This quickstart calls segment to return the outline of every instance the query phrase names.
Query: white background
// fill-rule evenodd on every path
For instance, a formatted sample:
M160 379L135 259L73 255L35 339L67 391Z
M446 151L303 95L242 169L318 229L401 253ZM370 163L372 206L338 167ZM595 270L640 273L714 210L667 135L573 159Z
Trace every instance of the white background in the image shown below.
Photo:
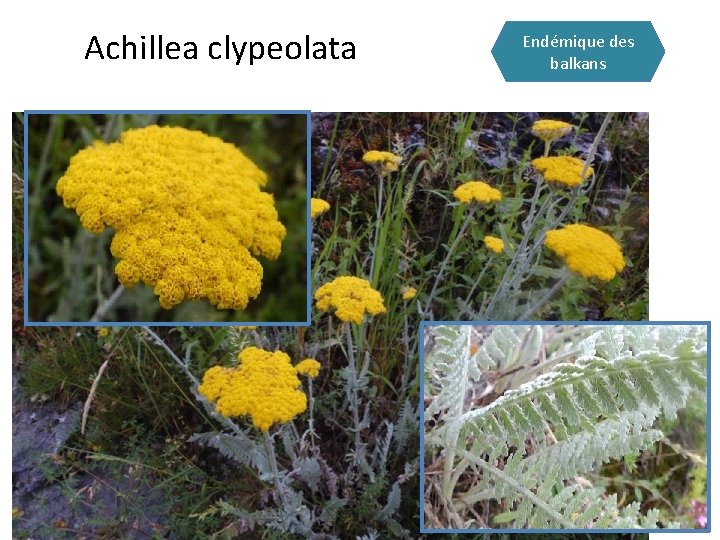
M709 2L585 1L484 1L400 2L368 0L358 3L333 1L207 2L143 2L4 2L0 19L3 65L0 92L6 123L2 135L2 168L10 180L10 112L31 109L302 109L328 111L649 111L651 132L650 313L652 320L717 320L718 155L720 146L718 89L712 72L718 70L718 32ZM505 83L490 53L504 20L651 20L666 50L652 83ZM227 33L235 41L303 41L308 33L312 41L353 41L356 46L356 61L263 61L253 66L208 58L206 47L210 41L222 41ZM103 43L122 40L123 33L136 42L140 35L162 34L165 40L198 43L198 61L135 61L83 59L92 34ZM10 286L0 289L3 304L1 332L7 389L0 394L4 437L1 517L10 521L10 384L11 332ZM11 282L10 212L2 220L3 256L0 261L7 286ZM662 539L680 538L684 535L661 535ZM712 516L718 519L716 504Z

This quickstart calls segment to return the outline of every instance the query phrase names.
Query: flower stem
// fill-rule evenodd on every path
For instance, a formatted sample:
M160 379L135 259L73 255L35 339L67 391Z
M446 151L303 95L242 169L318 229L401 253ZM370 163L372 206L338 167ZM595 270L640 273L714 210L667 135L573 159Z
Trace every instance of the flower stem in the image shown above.
M270 466L273 478L273 482L276 490L286 513L288 510L284 489L280 480L280 475L273 442L267 431L263 431L263 435L268 462ZM283 513L283 520L285 517L285 513Z
M408 306L406 303L404 311L403 332L402 338L404 363L403 368L400 386L399 398L398 402L400 406L402 406L408 389L408 385L410 378L410 373L413 359L410 350L409 326L407 310Z
M251 440L240 428L234 421L216 412L214 405L207 400L197 389L200 382L191 371L188 366L189 356L187 362L180 359L168 345L153 331L149 327L143 326L142 330L146 335L150 337L150 341L164 349L165 351L175 363L185 374L191 382L191 391L198 402L200 402L208 414L226 428L233 432L234 436L249 444L255 444Z
M376 286L376 282L375 271L377 255L377 250L379 238L379 232L381 224L383 199L383 182L384 178L381 168L376 168L379 177L378 192L378 203L376 209L376 217L374 237L370 273L370 279L373 286Z
M430 311L436 290L442 279L448 262L449 262L450 258L457 247L471 221L475 214L476 209L474 205L471 205L463 222L453 242L448 249L445 257L436 276L433 286L429 294L425 308L423 311L426 316Z
M524 314L520 318L520 320L527 320L531 317L544 306L571 277L571 273L566 270L566 272L555 284L537 303L526 310Z
M540 216L546 212L549 203L551 203L553 198L552 193L548 193L545 199L535 215L529 217L530 220L520 243L505 271L501 280L500 284L491 298L487 306L482 312L483 319L493 316L492 311L499 300L503 299L505 294L510 290L510 286L515 280L515 271L519 264L528 258L526 251L529 240ZM539 187L536 187L536 197L539 192ZM534 201L532 206L534 207Z
M308 377L308 391L309 413L309 424L308 431L310 435L311 443L311 448L315 451L316 441L316 434L314 428L314 408L313 385L313 381L312 377Z
M482 279L490 265L494 259L494 255L491 255L488 259L484 266L482 270L476 279L472 287L466 297L464 301L465 305L469 305L475 291L479 285Z
M96 322L101 320L114 305L118 300L124 291L125 290L122 285L118 285L118 286L109 298L108 298L101 304L97 308L93 316L91 317L90 322Z
M605 117L594 139L583 167L581 174L581 179L584 179L590 164L594 160L595 154L599 145L600 141L606 130L614 113L608 112Z
M349 370L349 387L348 396L353 417L355 449L354 456L356 454L361 445L360 434L359 405L357 375L350 323L343 324L346 335L348 352Z

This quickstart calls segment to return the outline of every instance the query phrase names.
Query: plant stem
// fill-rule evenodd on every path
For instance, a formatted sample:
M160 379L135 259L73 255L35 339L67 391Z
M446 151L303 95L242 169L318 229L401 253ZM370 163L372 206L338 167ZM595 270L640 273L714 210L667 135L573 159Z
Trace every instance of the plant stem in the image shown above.
M494 254L492 254L487 261L482 270L476 279L472 287L466 297L464 301L464 305L468 305L476 289L479 285L481 280L489 267L491 263L494 259Z
M214 406L203 396L196 390L199 385L199 381L188 367L187 363L180 359L160 337L148 327L143 326L142 329L152 340L156 344L163 348L175 363L185 374L192 382L191 391L198 402L202 404L206 412L225 427L234 433L234 435L249 444L255 444L240 428L237 424L230 419L216 412Z
M529 258L525 252L533 230L540 216L547 210L548 206L553 200L552 193L549 193L535 215L529 218L531 219L520 243L503 275L500 284L496 290L487 306L482 312L482 319L492 317L492 310L498 301L503 298L506 292L510 290L510 286L515 280L515 276L514 272L521 261L525 261ZM536 188L536 197L539 192L539 188Z
M536 185L527 218L523 221L522 225L526 232L532 223L535 217L535 208L541 191L545 183L537 179Z
M263 436L268 462L270 466L276 491L281 500L284 512L283 513L283 522L285 519L285 514L288 510L284 489L280 480L280 475L277 463L275 451L273 442L267 431L263 431Z
M459 450L460 454L464 457L477 465L500 481L512 486L518 493L524 497L554 520L558 527L567 528L571 528L576 527L576 524L566 518L561 514L552 508L547 502L519 483L509 475L478 457L464 450Z
M355 452L353 453L354 457L361 445L360 434L359 405L357 375L350 324L346 322L343 324L346 335L348 352L349 370L349 388L348 396L353 417L354 429Z
M384 177L381 168L376 168L379 177L378 192L378 203L376 207L376 217L374 237L370 273L370 280L374 288L376 285L375 269L377 256L377 251L382 214L383 194L383 185Z
M520 318L520 320L527 320L545 305L564 284L568 281L571 276L570 272L566 270L566 272L555 284L537 303L525 311L525 312Z
M476 205L471 205L463 222L453 242L448 249L447 253L441 264L440 268L428 297L425 309L422 311L426 316L430 311L436 290L441 281L450 258L457 247L471 221L475 214L476 209Z
M402 406L408 389L408 385L410 378L410 374L412 363L412 359L410 351L409 326L407 310L410 304L406 302L403 307L405 311L403 325L403 332L402 339L404 358L403 369L401 379L398 403L401 408Z
M606 130L614 113L608 112L605 117L594 139L585 161L581 175L581 179L584 179L590 164L594 160L595 154L599 145L600 141Z
M97 308L93 316L91 317L90 322L97 322L101 320L114 305L118 300L124 291L125 290L122 285L118 285L118 286L109 298L108 298L101 304Z
M311 447L314 451L316 440L315 442L316 434L314 428L314 408L313 385L313 381L312 377L308 377L308 391L309 413L309 426L308 430L310 435L311 443Z

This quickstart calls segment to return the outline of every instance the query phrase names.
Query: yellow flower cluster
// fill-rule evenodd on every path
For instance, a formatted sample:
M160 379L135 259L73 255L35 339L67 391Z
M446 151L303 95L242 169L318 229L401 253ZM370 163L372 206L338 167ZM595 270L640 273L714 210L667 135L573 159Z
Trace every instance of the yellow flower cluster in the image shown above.
M99 337L106 337L109 335L109 331L108 327L98 327L97 329L97 333Z
M620 245L608 234L598 229L585 225L573 224L557 230L549 231L544 241L544 245L565 259L567 267L587 278L596 277L604 281L609 281L626 266Z
M500 238L488 235L484 237L484 243L487 248L491 251L497 254L503 252L504 248L504 241Z
M406 286L402 288L402 299L406 301L411 300L416 296L417 292L416 288L408 286Z
M255 347L250 347L243 350L238 356L240 363L235 369L216 366L206 371L198 391L211 402L215 402L217 411L225 417L251 416L253 425L266 433L274 423L287 423L307 408L307 397L300 389L301 383L296 370L291 364L289 356L281 351L271 352Z
M56 191L63 198L65 206L76 210L84 227L97 234L109 226L116 230L110 252L120 260L114 269L121 284L130 288L141 281L153 287L162 307L168 309L186 299L194 300L206 298L220 309L242 309L260 292L263 269L256 257L278 258L286 231L279 221L272 194L260 191L267 181L266 174L233 145L200 132L177 127L149 127L126 131L119 142L108 144L97 142L74 156L66 173L57 183Z
M330 204L326 201L322 199L316 198L311 198L311 219L315 219L318 216L326 212L330 209Z
M570 133L573 126L570 124L562 121L543 119L535 122L531 129L532 134L537 137L546 142L553 141L562 137Z
M365 314L372 315L382 314L386 312L383 299L380 293L372 288L368 281L357 277L343 276L323 285L316 291L314 296L317 308L323 311L335 310L335 314L341 321L346 322L362 323Z
M500 191L481 181L471 181L463 184L454 190L453 195L458 201L464 204L470 204L471 202L484 203L488 203L502 200L502 195Z
M362 159L367 164L379 166L384 173L398 171L400 163L402 162L402 157L392 153L392 152L372 150L365 153Z
M580 185L583 181L588 179L594 172L593 167L588 167L584 177L581 179L584 162L578 158L567 156L553 156L551 157L543 157L532 160L532 165L542 174L545 181L557 183L572 187Z
M301 375L305 375L311 378L318 377L321 366L320 362L311 358L307 358L300 361L295 367L296 372Z

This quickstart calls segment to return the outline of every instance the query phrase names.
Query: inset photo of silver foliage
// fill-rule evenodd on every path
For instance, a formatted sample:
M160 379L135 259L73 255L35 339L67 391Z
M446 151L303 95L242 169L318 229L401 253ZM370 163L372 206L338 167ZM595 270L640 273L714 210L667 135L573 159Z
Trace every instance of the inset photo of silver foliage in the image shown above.
M422 492L424 499L421 527L424 533L442 530L519 529L650 529L701 530L707 528L707 342L710 324L554 324L478 326L456 323L423 324L426 344L422 362L424 391Z

